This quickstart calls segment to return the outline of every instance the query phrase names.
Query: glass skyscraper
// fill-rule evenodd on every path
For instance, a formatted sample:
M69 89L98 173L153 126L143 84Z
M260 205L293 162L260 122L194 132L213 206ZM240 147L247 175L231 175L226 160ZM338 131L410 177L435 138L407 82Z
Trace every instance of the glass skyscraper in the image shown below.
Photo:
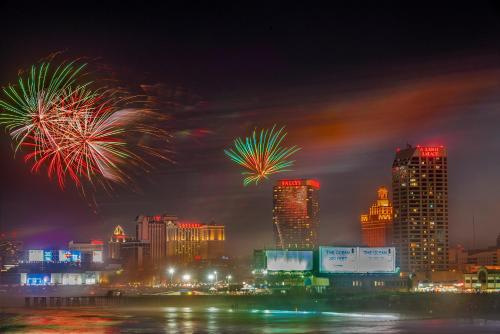
M296 180L279 180L273 190L273 222L276 247L280 249L313 249L317 247L318 243L319 211L319 193L320 185L318 181L310 179L300 179Z

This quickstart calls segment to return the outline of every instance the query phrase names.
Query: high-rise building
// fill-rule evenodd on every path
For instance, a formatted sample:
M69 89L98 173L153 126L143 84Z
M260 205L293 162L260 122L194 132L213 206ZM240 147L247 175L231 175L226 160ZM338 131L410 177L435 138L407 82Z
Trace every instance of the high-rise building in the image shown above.
M116 261L121 259L120 250L122 244L126 242L131 240L131 238L127 236L123 228L119 225L117 225L114 230L113 234L108 242L108 259L112 261Z
M448 269L448 179L447 152L443 146L434 147L424 146L413 147L409 145L406 149L397 151L393 165L392 174L394 218L393 223L393 241L397 251L397 258L401 271L408 272L443 270Z
M120 258L124 269L128 271L143 271L148 269L152 259L150 251L151 250L149 241L143 241L129 240L120 244Z
M197 260L211 260L220 259L224 254L225 232L225 226L214 224L205 224L194 222L177 222L167 224L167 254L169 261L185 264Z
M377 200L370 208L368 214L362 214L361 218L362 244L371 247L383 247L392 245L392 230L393 208L388 198L388 190L384 187L380 187L377 192Z
M163 215L149 216L138 216L136 220L136 237L137 241L147 241L149 242L151 261L152 265L156 267L165 263L167 259L167 224L174 224L179 219L175 216L163 214Z
M282 249L312 249L318 246L319 208L319 194L320 184L317 180L307 179L297 179L295 180L279 180L273 190L273 223L276 247Z

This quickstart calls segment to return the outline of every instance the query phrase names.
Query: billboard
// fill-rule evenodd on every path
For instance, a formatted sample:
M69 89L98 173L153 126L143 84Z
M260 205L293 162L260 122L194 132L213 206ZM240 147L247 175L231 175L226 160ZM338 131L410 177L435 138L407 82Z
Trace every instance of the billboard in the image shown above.
M275 250L266 250L266 263L267 261L266 269L272 271L299 271L312 270L313 266L313 251L297 251Z
M43 261L46 262L57 262L58 260L58 255L56 251L48 250L44 250Z
M92 262L95 263L102 263L103 261L103 251L99 250L94 250L92 253Z
M320 247L320 272L329 273L344 273L357 272L358 247Z
M50 278L49 274L40 274L28 273L26 276L26 285L46 285L50 284Z
M81 262L81 253L80 251L72 250L59 250L59 262Z
M322 273L393 273L396 271L395 264L395 247L325 247L321 246L319 252L319 261L320 266L319 271Z
M28 253L28 262L42 262L44 259L44 254L43 250L29 250Z
M395 272L395 247L360 247L358 254L358 272L363 273L391 273Z

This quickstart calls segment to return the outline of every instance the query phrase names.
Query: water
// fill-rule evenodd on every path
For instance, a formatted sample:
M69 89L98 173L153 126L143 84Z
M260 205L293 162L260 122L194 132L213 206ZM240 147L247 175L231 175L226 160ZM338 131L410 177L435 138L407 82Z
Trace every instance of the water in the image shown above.
M214 308L166 307L157 308L123 308L115 310L107 309L90 309L42 310L21 309L3 310L0 314L0 332L5 333L167 333L366 333L438 333L442 334L453 333L500 333L500 321L477 319L416 319L394 314L379 314L293 311L277 310L238 310Z

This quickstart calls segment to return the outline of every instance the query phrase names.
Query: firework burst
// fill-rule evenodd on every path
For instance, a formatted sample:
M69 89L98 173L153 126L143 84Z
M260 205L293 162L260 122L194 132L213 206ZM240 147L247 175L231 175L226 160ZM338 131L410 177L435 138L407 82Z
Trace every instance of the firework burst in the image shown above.
M286 147L280 147L286 136L283 126L278 131L274 125L271 129L262 129L259 134L254 130L252 137L246 137L245 140L238 138L234 140L234 147L223 151L231 160L247 169L247 171L242 172L244 186L253 183L257 184L263 179L267 178L269 175L281 172L288 171L295 161L286 160L300 149L298 146Z
M127 173L127 166L150 166L142 157L142 153L163 157L162 152L145 145L137 144L134 150L128 140L135 134L155 136L167 140L168 136L164 131L152 127L143 122L144 115L152 113L145 108L134 106L138 101L132 97L125 96L115 90L100 88L92 89L93 82L83 81L85 64L81 65L71 62L51 70L51 65L47 63L32 67L27 78L20 77L16 85L10 85L3 90L6 98L0 101L0 124L4 125L15 143L15 151L22 150L27 151L24 161L32 163L32 171L37 172L45 166L49 178L57 177L60 188L64 188L67 180L71 179L79 189L83 190L84 180L95 186L98 183L106 188L113 183L126 183L130 178Z

